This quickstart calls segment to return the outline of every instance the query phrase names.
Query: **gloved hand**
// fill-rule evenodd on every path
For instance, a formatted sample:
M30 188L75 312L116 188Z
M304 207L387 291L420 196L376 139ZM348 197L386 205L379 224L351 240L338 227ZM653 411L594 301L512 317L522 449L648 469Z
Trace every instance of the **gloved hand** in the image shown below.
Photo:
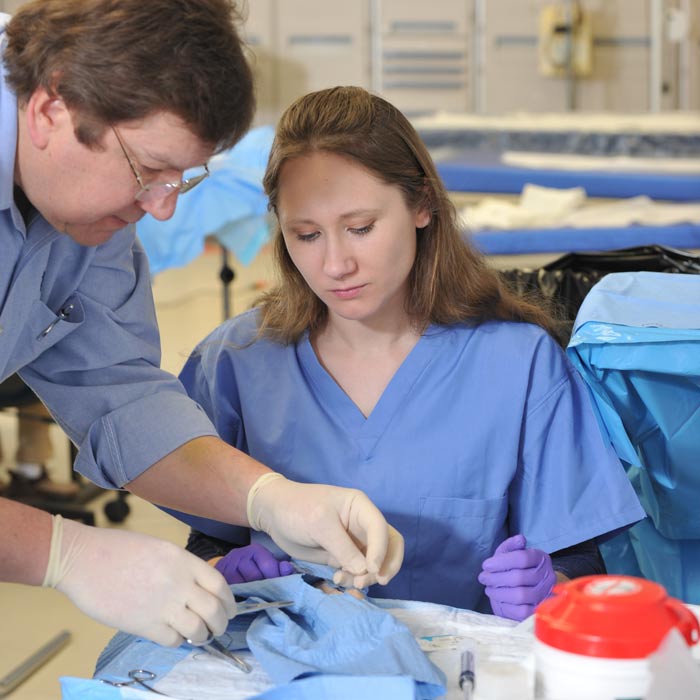
M224 577L229 584L234 584L284 576L294 573L294 568L289 561L280 561L265 547L257 542L247 546L233 549L215 563L215 567Z
M292 481L275 472L269 472L258 479L250 490L247 503L248 520L252 528L266 532L286 552L295 558L329 565L340 570L334 576L334 581L340 585L362 588L374 583L387 584L398 571L403 560L404 544L402 536L386 522L381 513L365 494L358 490L317 484L305 484Z
M178 646L186 638L196 642L204 642L210 631L216 635L223 634L231 617L236 614L236 602L222 575L207 563L174 544L139 533L90 527L54 515L50 554L43 585L55 588L67 595L78 608L99 622L151 640L166 646Z
M522 533L507 539L498 546L493 556L485 560L482 565L482 571L478 577L479 582L486 587L485 591L490 600L494 614L507 618L520 621L532 614L536 606L551 594L556 578L549 555L541 550L526 548L526 540Z

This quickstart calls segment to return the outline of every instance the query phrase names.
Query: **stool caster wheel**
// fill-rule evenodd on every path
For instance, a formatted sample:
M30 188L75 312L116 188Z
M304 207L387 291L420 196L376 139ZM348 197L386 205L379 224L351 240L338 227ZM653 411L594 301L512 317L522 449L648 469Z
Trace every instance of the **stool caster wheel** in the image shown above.
M122 523L130 513L130 508L127 502L121 498L105 503L104 512L108 520L113 523Z

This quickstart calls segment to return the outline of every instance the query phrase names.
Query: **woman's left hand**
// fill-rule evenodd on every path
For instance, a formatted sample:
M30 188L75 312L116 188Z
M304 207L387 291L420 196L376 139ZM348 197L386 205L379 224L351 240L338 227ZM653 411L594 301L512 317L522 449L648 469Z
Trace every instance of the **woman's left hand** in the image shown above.
M557 580L549 554L541 550L526 547L526 539L521 533L507 539L498 546L493 556L485 560L482 565L482 571L478 577L479 582L486 587L485 591L490 600L494 614L511 619L521 621L533 613L537 605L550 595Z

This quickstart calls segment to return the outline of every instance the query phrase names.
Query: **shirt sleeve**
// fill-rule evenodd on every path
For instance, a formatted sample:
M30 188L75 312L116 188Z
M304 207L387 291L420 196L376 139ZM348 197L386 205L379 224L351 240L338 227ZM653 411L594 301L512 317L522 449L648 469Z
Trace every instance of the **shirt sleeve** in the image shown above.
M609 442L603 436L594 413L587 388L562 351L549 336L543 336L534 351L530 372L528 396L523 416L518 469L509 494L509 528L512 533L522 532L527 538L529 545L550 553L631 525L644 518L645 514L621 464Z
M96 249L85 269L74 269L69 254L41 284L52 287L42 293L48 297L71 293L72 314L56 332L63 336L20 372L23 379L40 397L62 428L80 449L75 468L95 483L107 488L121 487L178 447L195 438L217 433L205 412L190 399L178 379L160 369L160 341L151 289L147 259L132 230L124 229ZM80 277L76 288L70 276Z

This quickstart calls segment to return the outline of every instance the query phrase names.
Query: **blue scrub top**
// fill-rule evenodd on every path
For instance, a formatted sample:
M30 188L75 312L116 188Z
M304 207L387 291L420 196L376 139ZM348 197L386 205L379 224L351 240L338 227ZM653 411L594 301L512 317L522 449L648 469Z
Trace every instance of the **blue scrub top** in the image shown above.
M540 328L523 323L490 322L477 326L430 327L397 371L367 419L318 361L307 335L289 347L265 339L253 342L257 327L257 311L250 311L222 325L200 344L183 369L180 380L212 419L222 438L291 479L359 488L366 492L406 540L404 567L387 586L373 586L372 596L428 601L489 612L488 601L477 579L482 563L504 538L524 532L529 546L552 552L636 522L645 516L615 452L602 438L585 386L556 343Z

